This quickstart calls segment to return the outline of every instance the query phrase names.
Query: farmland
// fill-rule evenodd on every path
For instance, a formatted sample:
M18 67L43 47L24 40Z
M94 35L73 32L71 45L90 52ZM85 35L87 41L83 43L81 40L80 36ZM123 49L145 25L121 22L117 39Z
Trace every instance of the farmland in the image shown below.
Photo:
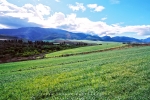
M10 63L0 64L0 100L44 100L79 100L83 99L88 100L104 100L108 99L113 100L119 99L124 100L150 100L150 87L149 85L150 81L150 61L149 63L150 55L150 46L140 47L136 47L110 51L103 52L99 52L91 53L83 55L78 55L65 57L61 57L53 58L53 56L57 56L61 54L74 53L89 51L94 51L96 50L122 46L122 44L116 44L107 44L99 46L92 46L66 50L48 54L46 59L41 59L29 61L16 62Z
M94 51L101 50L114 47L119 47L124 45L120 43L115 42L117 43L110 43L106 42L108 43L103 43L102 45L96 46L98 45L94 46L86 47L82 47L78 48L65 50L57 52L51 53L46 55L47 58L52 57L64 55L71 54L76 54L84 52L89 52Z

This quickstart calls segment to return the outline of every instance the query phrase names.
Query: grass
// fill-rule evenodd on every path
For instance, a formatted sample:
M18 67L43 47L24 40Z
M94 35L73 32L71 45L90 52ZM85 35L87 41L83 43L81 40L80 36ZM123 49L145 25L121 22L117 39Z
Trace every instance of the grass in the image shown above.
M17 99L26 100L68 100L79 100L83 99L88 100L115 100L119 99L124 100L149 100L150 98L149 93L150 95L150 85L149 87L150 79L150 61L149 63L150 55L150 47L135 47L129 49L109 51L105 52L86 54L88 55L81 55L65 57L53 58L20 62L0 64L0 91L1 97L0 95L0 100L19 100Z
M102 45L91 46L89 47L90 46L84 47L83 47L72 49L65 50L57 52L51 53L46 55L47 58L52 57L64 55L69 54L73 54L85 52L89 52L94 51L101 50L109 48L122 46L125 44L119 43L113 43L115 42L111 43L107 42L106 43L102 43Z

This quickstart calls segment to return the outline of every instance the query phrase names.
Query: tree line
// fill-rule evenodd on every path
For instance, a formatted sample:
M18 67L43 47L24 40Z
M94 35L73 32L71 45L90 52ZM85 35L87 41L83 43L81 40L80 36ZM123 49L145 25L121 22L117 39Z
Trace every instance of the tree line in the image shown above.
M57 43L42 41L27 41L19 40L15 39L17 40L8 40L0 41L0 59L4 59L2 58L8 59L16 57L27 57L37 55L48 53L49 53L53 52L67 49L76 48L82 46L86 46L89 44L80 42L74 43L69 43L63 42Z

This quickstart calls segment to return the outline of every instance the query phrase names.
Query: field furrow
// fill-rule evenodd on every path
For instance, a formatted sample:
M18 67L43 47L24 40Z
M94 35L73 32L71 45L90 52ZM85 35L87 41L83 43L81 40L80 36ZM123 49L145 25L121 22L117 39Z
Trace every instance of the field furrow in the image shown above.
M32 99L35 100L48 100L46 99L56 100L85 99L89 100L94 99L104 100L105 99L109 99L113 100L120 99L124 100L129 99L133 99L137 100L139 99L150 100L149 92L150 94L150 88L149 84L150 80L150 61L149 63L150 55L150 47L135 47L121 50L117 50L102 52L93 53L85 55L79 55L66 57L52 58L37 60L19 62L0 64L0 93L1 95L0 100L12 99L15 100L19 99L26 100Z

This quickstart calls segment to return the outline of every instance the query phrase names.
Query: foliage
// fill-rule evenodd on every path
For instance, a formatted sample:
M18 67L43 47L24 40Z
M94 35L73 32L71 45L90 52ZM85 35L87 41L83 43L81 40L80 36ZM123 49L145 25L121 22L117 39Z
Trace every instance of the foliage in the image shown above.
M61 43L55 44L52 42L36 41L32 42L34 41L30 41L24 42L23 40L19 40L15 39L17 40L10 40L0 41L0 62L9 62L13 61L10 59L14 59L14 61L19 61L17 60L18 58L16 57L29 57L38 55L48 53L54 52L67 49L81 47L89 45L87 43L79 42L75 44L74 43L70 44L69 45L63 42ZM34 57L31 59L35 59L35 57ZM28 58L25 59L28 60Z

